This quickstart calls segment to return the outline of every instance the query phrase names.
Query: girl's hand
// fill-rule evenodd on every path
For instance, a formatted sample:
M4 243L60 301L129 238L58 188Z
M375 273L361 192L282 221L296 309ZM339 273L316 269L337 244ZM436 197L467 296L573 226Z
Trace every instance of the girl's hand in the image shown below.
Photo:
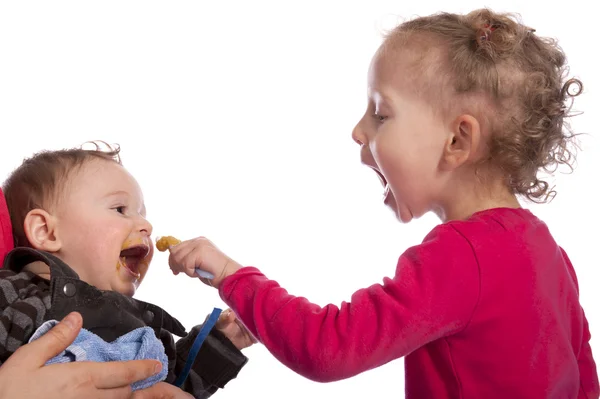
M213 287L218 288L220 284L225 278L239 270L242 266L227 256L221 251L210 241L204 237L199 237L191 240L184 241L170 248L169 265L174 274L176 275L182 272L191 277L198 277L195 271L196 267L212 274L214 279L199 278L202 282Z

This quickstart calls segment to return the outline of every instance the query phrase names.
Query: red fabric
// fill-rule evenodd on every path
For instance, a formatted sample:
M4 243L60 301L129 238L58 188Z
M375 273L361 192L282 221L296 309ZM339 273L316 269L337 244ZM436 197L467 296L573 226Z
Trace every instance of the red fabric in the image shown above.
M7 253L13 248L14 242L12 232L12 228L9 214L4 195L0 188L0 268L2 267L4 258Z
M276 282L265 277L256 267L246 267L224 280L220 288L220 296L234 310L249 329L277 359L301 375L319 382L341 380L405 356L406 398L562 398L599 398L598 376L589 343L590 335L586 319L579 303L577 280L569 259L553 239L545 224L527 210L502 208L477 213L467 221L454 221L435 227L420 245L410 248L400 257L393 277L354 293L350 302L322 307L311 303L307 299L290 295Z

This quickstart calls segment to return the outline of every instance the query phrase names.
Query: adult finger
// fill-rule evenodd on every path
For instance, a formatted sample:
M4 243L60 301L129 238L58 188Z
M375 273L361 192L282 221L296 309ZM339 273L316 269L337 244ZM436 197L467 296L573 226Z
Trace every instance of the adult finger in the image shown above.
M27 368L39 367L43 366L46 362L63 351L74 341L82 326L82 317L78 312L73 312L68 315L58 324L41 337L34 341L19 348L5 363L18 364L22 361L27 363Z
M236 318L235 322L236 322L241 330L244 334L250 341L253 344L255 344L259 342L256 338L249 330L240 320Z
M233 322L236 318L235 314L230 310L232 309L226 309L226 310L222 312L217 321L215 324L216 329L217 328L222 328L228 325Z
M95 389L93 392L93 398L98 399L132 399L132 391L130 386L124 386L119 388L107 389Z
M162 382L160 382L148 388L134 392L132 396L133 399L193 399L194 397L178 388L173 385Z
M134 360L130 361L96 362L83 362L77 363L82 367L86 367L89 371L92 377L94 385L98 388L103 389L118 388L127 386L150 377L160 372L162 365L159 361L153 360Z

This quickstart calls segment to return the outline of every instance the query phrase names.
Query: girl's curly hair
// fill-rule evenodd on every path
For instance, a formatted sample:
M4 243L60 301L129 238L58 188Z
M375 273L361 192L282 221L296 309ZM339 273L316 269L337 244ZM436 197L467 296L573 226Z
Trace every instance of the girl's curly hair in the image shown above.
M464 15L441 13L404 22L389 33L385 42L393 47L413 48L420 56L415 58L414 71L424 79L418 79L422 91L433 101L443 101L442 109L463 103L460 99L479 103L483 119L488 123L492 134L489 144L489 157L485 160L503 173L512 191L534 202L546 202L557 193L538 174L543 170L551 174L561 165L567 165L572 171L577 145L567 122L573 97L580 95L584 87L579 79L566 79L567 71L566 56L555 40L537 36L534 30L522 24L515 15L495 13L487 9L480 9Z

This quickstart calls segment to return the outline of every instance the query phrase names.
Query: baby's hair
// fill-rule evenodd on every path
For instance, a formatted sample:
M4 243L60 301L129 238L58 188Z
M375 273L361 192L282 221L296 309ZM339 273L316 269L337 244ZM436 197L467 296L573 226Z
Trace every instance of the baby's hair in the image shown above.
M119 145L112 146L102 141L85 142L80 148L67 149L52 151L47 150L35 154L31 157L24 160L20 166L14 170L4 183L3 188L12 223L15 246L30 246L24 231L24 219L32 209L42 209L46 210L53 205L65 188L65 184L69 177L86 163L93 160L101 160L115 162L121 165ZM91 144L94 149L83 149L86 144Z
M494 13L486 8L463 15L441 13L404 22L388 34L382 51L405 49L419 55L411 66L421 87L414 89L445 111L458 107L476 111L491 133L489 144L489 155L483 162L502 173L512 191L534 202L544 203L557 193L537 174L542 170L552 174L560 165L567 165L572 171L577 144L567 122L573 98L582 93L583 85L579 79L565 79L568 71L565 55L555 40L537 36L535 30L522 24L514 14Z

